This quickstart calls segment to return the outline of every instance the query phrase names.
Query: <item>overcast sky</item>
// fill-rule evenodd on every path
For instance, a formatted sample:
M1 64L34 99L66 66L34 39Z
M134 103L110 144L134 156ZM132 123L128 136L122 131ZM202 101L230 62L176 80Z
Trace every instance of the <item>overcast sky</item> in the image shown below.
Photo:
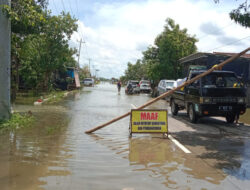
M155 37L162 32L164 27L166 18L172 18L182 28L187 28L190 35L195 35L200 41L196 44L200 52L239 52L250 46L250 30L233 23L230 19L228 13L244 0L233 1L235 0L221 0L219 4L215 4L213 0L115 0L49 0L49 9L51 9L53 14L58 14L65 9L77 18L79 27L78 32L74 33L70 42L71 47L79 48L79 41L81 38L86 42L82 46L81 50L80 63L81 66L88 65L90 59L92 75L98 69L97 75L108 78L114 77L118 77L124 74L128 62L136 63L134 62L142 57L142 51L145 51L149 45L153 45Z

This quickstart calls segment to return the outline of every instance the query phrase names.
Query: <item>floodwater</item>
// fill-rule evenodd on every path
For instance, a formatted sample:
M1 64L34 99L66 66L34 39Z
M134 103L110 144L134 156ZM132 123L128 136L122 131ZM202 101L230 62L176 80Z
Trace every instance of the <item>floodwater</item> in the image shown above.
M107 84L87 88L69 97L61 104L36 106L28 105L14 105L15 111L31 111L38 121L33 127L0 135L0 190L15 189L21 190L46 189L87 189L124 190L167 189L240 189L239 186L233 184L228 180L229 172L224 172L212 166L194 155L187 155L169 140L156 135L134 135L129 139L129 117L93 133L88 136L85 131L126 112L132 108L131 104L138 106L151 98L145 94L129 96L124 94L124 88L119 95L115 86Z

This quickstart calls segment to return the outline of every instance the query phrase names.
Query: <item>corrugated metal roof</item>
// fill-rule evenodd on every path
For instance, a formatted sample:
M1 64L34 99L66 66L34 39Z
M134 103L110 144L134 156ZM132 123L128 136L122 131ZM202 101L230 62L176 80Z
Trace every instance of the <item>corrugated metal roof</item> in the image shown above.
M180 63L183 63L198 59L203 58L208 56L206 55L210 53L206 53L198 52L199 53L195 53L180 59L180 61L179 59Z
M180 61L180 63L190 62L188 61L196 60L201 58L205 58L209 55L222 56L226 56L230 57L237 54L237 53L221 52L206 53L204 52L198 52L193 54L192 54L183 58L182 58L178 61ZM250 59L250 54L245 54L241 56L241 58L245 58Z
M238 53L234 53L222 52L214 52L212 53L216 55L220 55L233 56L237 54ZM241 56L241 57L250 59L250 54L245 54Z

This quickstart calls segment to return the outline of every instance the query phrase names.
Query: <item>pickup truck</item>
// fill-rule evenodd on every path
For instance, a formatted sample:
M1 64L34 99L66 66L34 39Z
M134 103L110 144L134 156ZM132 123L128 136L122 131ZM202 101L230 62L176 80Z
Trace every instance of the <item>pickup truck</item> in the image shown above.
M221 71L217 70L202 78L190 84L183 89L175 92L171 95L170 100L171 111L173 115L177 115L179 110L186 109L190 120L192 123L196 123L199 117L210 116L221 116L225 117L228 123L234 123L235 117L245 113L246 109L246 91L243 85L237 77L234 72L226 71ZM206 71L203 70L190 72L188 79L191 79L200 74Z

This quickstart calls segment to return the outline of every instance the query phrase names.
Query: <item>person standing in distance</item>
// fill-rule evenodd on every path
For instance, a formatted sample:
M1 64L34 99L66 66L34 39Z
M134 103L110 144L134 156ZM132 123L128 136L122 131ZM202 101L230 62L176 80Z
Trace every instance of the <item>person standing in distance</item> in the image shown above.
M121 87L121 81L118 81L117 83L118 93L120 93Z

